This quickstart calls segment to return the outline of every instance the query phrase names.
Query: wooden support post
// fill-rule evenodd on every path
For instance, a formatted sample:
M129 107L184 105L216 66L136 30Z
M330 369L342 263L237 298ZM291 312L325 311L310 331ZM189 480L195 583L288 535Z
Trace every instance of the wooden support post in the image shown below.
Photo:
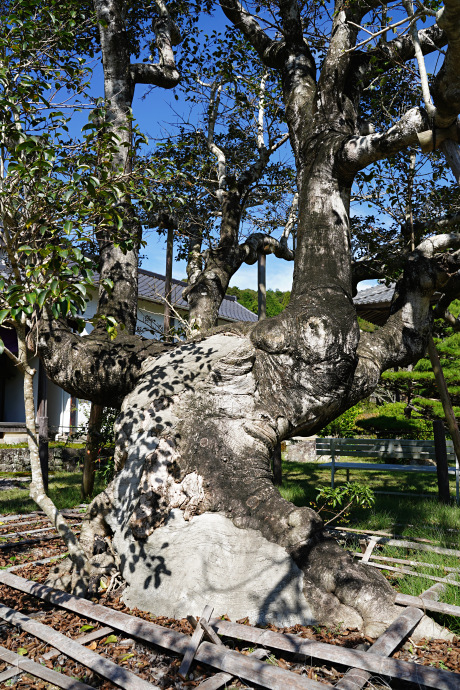
M331 486L332 490L334 488L335 480L335 439L332 439L331 442Z
M45 370L41 361L39 361L38 372L37 416L37 420L39 443L39 455L44 487L46 492L48 491L49 471L49 432L48 421L47 398L47 379Z
M100 445L100 433L102 421L103 409L102 405L91 403L90 414L88 424L88 428L81 487L81 493L83 498L91 496L94 487L95 469L95 464Z
M174 235L172 226L170 226L167 233L166 252L165 288L164 319L164 328L163 330L165 339L169 342L172 340L171 333L171 297L172 277L173 255L173 247Z
M448 467L447 454L444 426L442 420L435 420L433 423L433 428L435 447L438 487L438 498L441 503L450 503Z
M262 320L266 318L266 256L261 251L258 256L258 321Z
M456 497L457 505L460 504L459 490L458 486L459 478L458 463L460 456L460 432L451 401L447 386L438 355L432 336L430 334L428 342L428 351L436 382L447 424L452 440L456 456L456 465L457 469L456 476Z

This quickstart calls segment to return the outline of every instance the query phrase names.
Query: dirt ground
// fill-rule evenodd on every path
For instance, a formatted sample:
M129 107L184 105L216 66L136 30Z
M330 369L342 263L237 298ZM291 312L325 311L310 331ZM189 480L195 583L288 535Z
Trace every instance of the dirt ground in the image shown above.
M195 687L217 672L195 662L186 682L177 674L182 658L153 645L144 644L118 633L91 642L88 647L164 690L183 690ZM102 690L111 690L116 686L84 667L61 654L50 660L43 660L43 656L52 649L40 640L5 623L0 623L0 645L35 661L43 663L49 668L66 674ZM74 639L88 632L98 630L103 625L59 609L4 585L0 585L0 600L4 605L22 612ZM64 553L64 546L59 538L53 540L42 540L32 544L23 544L19 541L11 548L0 551L0 568L25 564L14 574L43 583L53 564L27 565L33 561ZM460 638L449 642L438 640L423 641L416 644L409 639L393 656L400 659L459 673L458 686L460 690ZM332 630L322 627L297 625L286 629L268 628L275 631L294 633L303 638L354 649L367 650L374 641L355 630ZM327 664L310 665L311 659L301 659L286 655L270 654L267 662L317 681L334 685L348 669ZM109 594L102 592L96 601L105 606L134 615L189 635L194 631L186 619L177 620L128 609L121 600L122 589L118 589ZM27 675L23 674L9 680L1 687L49 689L55 686ZM12 522L0 526L0 535L24 529L40 529L46 524L29 518L17 524ZM410 686L399 681L383 682L373 677L371 688L405 688ZM242 643L223 638L227 646L246 654L253 651ZM235 678L227 687L238 688L258 688ZM0 662L0 672L8 667ZM35 535L25 535L24 539L30 539ZM248 624L246 619L236 622Z

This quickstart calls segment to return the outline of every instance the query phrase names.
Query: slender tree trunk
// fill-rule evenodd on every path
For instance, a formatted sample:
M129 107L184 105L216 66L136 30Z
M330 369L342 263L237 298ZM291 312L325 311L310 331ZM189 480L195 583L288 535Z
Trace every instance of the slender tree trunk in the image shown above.
M45 370L41 361L39 361L38 377L37 408L38 433L39 437L39 455L44 487L46 494L48 491L49 461L49 430L48 421L47 388L47 379Z
M447 454L445 432L442 420L435 420L433 423L433 429L435 446L436 462L438 486L438 497L440 502L446 504L450 504L450 497Z
M88 429L85 453L81 488L82 498L84 499L91 496L94 488L95 470L95 464L100 447L101 440L100 435L103 412L103 406L91 402L90 416L88 422Z
M24 377L24 394L25 416L31 472L30 496L45 513L65 542L70 556L76 567L77 573L75 584L76 593L85 594L89 575L87 559L75 536L62 515L53 502L46 494L41 468L39 450L38 437L35 420L35 412L33 388L33 377L36 371L31 369L28 363L26 340L26 328L24 324L16 327L18 342L18 361Z
M167 235L166 252L165 290L164 315L164 334L165 338L168 342L172 341L171 332L171 296L172 278L173 256L173 246L174 232L172 227L168 227Z
M460 459L460 433L445 379L435 344L431 335L428 341L428 348L430 359L435 376L437 386L447 423L448 428L451 435L456 456Z

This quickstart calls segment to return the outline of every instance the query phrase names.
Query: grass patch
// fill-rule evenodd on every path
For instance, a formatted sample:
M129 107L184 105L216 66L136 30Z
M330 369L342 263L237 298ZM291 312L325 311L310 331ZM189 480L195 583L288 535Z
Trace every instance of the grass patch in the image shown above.
M56 472L49 475L49 495L59 510L78 506L82 502L80 489L81 481L81 473L69 472ZM29 498L29 491L28 486L24 489L18 488L0 491L0 514L17 513L27 513L37 510L37 506L33 500ZM105 488L106 483L96 474L95 487L91 499ZM6 476L20 480L19 473L11 474L2 473L2 476Z
M384 530L400 534L408 538L423 537L439 541L439 545L449 546L448 542L452 542L459 535L449 535L448 530L460 530L460 511L456 505L442 505L437 502L437 483L435 474L406 472L364 471L350 470L350 482L364 483L374 491L426 493L429 497L407 496L375 495L375 506L370 510L357 507L352 510L350 516L350 526L361 529ZM330 485L331 469L322 469L319 463L306 463L283 462L283 481L280 491L283 497L299 506L309 506L315 500L318 488ZM335 485L340 486L346 483L346 472L340 469L335 476ZM450 478L451 497L455 497L455 478Z
M62 442L50 442L49 445L50 448L61 448L76 449L80 449L85 447L85 443L69 443L64 441ZM0 449L8 449L12 450L17 449L27 449L28 447L27 441L23 442L17 443L0 443Z
M382 531L401 536L405 539L421 538L430 540L435 545L460 550L460 510L455 504L445 505L438 503L436 474L375 471L350 471L350 481L367 485L374 491L384 491L426 493L428 497L375 494L375 503L372 509L352 508L347 526L357 529ZM283 462L283 481L280 491L283 497L299 506L310 506L315 500L319 488L330 485L331 474L330 469L323 469L316 463L305 463ZM443 578L450 574L443 567L460 568L459 558L417 550L411 550L379 544L374 550L375 555L415 561L439 566L439 568L419 566L403 566L422 574ZM410 575L395 576L393 572L382 570L399 592L416 596L432 586L435 582L427 578ZM460 619L455 617L429 613L432 618L460 637ZM440 601L460 607L460 586L446 585L446 591L440 595ZM342 486L346 481L346 472L342 470L335 474L335 486ZM349 544L350 551L361 551L358 535L355 544ZM455 479L450 478L450 497L455 498ZM460 582L460 574L453 574L451 578ZM396 562L387 565L404 567Z

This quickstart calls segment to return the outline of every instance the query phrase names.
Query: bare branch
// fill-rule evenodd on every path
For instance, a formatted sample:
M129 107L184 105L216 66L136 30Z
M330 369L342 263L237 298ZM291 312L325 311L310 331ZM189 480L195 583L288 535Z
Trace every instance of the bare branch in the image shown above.
M265 90L267 75L266 71L262 76L259 89L260 89L259 102L258 114L257 135L257 145L259 152L265 148L264 133L264 126L265 104Z
M242 5L238 0L220 0L220 4L223 11L227 17L241 32L258 53L263 63L268 67L280 67L280 50L283 46L282 42L271 39L263 30L256 20Z
M222 88L222 83L217 80L212 84L208 110L208 124L207 145L210 152L216 156L217 162L218 190L217 196L221 202L221 193L225 188L227 180L226 177L226 157L223 151L214 143L214 134Z
M181 42L181 38L178 29L171 19L165 3L161 0L155 0L159 13L159 17L155 23L156 44L159 56L159 63L155 64L141 63L135 63L130 66L130 72L131 78L134 84L140 83L153 85L168 89L176 86L180 79L180 75L176 67L173 46L177 45Z
M280 241L282 244L286 244L288 239L297 220L298 212L298 200L299 196L298 192L295 192L292 202L289 214L288 219L284 228L282 236Z
M431 258L438 252L448 249L456 249L460 247L460 233L449 233L447 234L436 235L427 239L420 243L416 249L418 253L426 258Z
M435 116L436 110L432 102L428 80L425 62L419 38L416 20L416 15L414 15L412 0L403 0L403 4L409 17L412 19L410 27L410 33L414 47L415 56L417 60L419 71L422 91L423 99L428 115L432 118Z

